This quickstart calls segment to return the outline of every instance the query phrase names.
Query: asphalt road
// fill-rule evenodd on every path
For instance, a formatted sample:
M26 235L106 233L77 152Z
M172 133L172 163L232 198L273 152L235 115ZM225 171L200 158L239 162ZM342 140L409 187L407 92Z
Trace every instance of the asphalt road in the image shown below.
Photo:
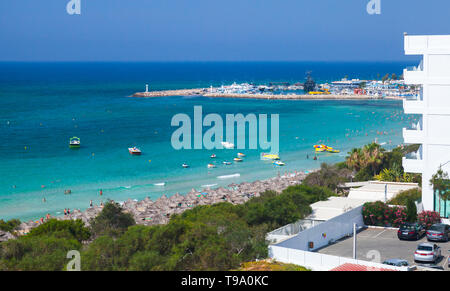
M365 229L357 234L357 259L371 261L376 261L383 262L384 260L396 258L407 260L410 265L421 265L422 263L414 263L414 253L418 244L427 241L425 236L418 241L402 241L397 238L397 230L373 229ZM353 238L347 238L337 242L334 244L318 250L319 253L352 258L353 254ZM450 242L437 242L435 243L441 247L442 258L438 261L437 265L443 266L445 270L449 270L447 263L448 258L450 254ZM423 263L425 266L427 263Z

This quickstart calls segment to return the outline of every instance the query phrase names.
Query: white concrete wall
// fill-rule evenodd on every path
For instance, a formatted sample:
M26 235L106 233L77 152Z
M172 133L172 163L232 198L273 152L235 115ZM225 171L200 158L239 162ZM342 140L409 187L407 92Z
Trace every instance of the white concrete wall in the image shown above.
M428 107L435 108L441 108L443 107L450 108L450 85L430 84L428 87Z
M360 260L356 260L349 258L318 253L299 250L271 245L273 246L269 246L269 257L279 262L293 264L306 267L315 271L327 271L337 267L346 263L356 264L371 267L367 270L375 271L379 268L388 269L399 271L408 271L409 267L396 267L375 262Z
M355 223L360 227L364 226L363 218L361 213L363 206L360 206L325 222L303 231L293 237L276 244L277 246L306 251L313 250L326 246L332 241L335 241L349 235L352 235L353 231L353 224ZM309 241L314 243L314 248L309 250L308 246Z

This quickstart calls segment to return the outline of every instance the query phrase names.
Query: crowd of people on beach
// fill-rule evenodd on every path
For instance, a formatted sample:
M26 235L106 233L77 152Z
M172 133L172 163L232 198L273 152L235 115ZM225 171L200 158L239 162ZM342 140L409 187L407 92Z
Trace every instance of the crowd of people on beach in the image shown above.
M258 180L250 183L244 182L237 184L231 184L226 187L210 188L203 189L200 191L193 189L185 195L176 194L169 197L164 195L154 201L148 198L140 201L128 199L127 201L119 203L125 212L132 214L137 224L149 225L164 224L168 223L172 214L179 214L198 205L209 205L222 202L228 202L234 204L242 204L254 197L258 197L262 193L267 190L272 190L279 193L289 186L293 185L300 184L306 176L308 171L303 172L297 171L285 171L283 176L279 171L277 176L266 180ZM65 208L63 212L63 216L54 217L49 214L36 221L23 222L19 227L19 233L28 233L31 229L44 223L50 219L54 218L62 220L75 219L81 219L86 225L101 212L104 206L103 202L96 206L90 199L89 207L85 210ZM101 189L99 196L104 195Z

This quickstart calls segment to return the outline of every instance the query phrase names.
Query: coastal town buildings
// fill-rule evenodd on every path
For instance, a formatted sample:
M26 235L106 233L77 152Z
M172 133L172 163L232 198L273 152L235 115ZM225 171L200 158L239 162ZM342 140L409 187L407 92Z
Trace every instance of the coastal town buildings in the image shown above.
M415 114L420 116L419 121L403 131L404 142L408 144L421 144L419 150L403 158L403 166L406 172L422 173L422 199L424 210L440 211L442 217L449 218L450 208L450 202L442 200L430 184L431 177L441 166L444 171L450 173L450 35L445 36L441 35L430 36L422 35L409 35L405 34L404 43L406 55L420 55L424 57L417 67L408 68L404 70L404 79L406 84L418 86L419 92L413 97L403 100L403 106L406 114Z

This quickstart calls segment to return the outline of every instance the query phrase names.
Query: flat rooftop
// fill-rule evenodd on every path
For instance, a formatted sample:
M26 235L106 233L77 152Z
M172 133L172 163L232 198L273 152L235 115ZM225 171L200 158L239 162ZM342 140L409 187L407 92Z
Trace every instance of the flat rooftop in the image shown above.
M320 201L310 205L312 209L312 213L306 219L312 219L316 220L325 221L335 217L348 211L352 209L360 206L367 202L366 200L356 199L352 199L345 197L331 197L325 201Z

